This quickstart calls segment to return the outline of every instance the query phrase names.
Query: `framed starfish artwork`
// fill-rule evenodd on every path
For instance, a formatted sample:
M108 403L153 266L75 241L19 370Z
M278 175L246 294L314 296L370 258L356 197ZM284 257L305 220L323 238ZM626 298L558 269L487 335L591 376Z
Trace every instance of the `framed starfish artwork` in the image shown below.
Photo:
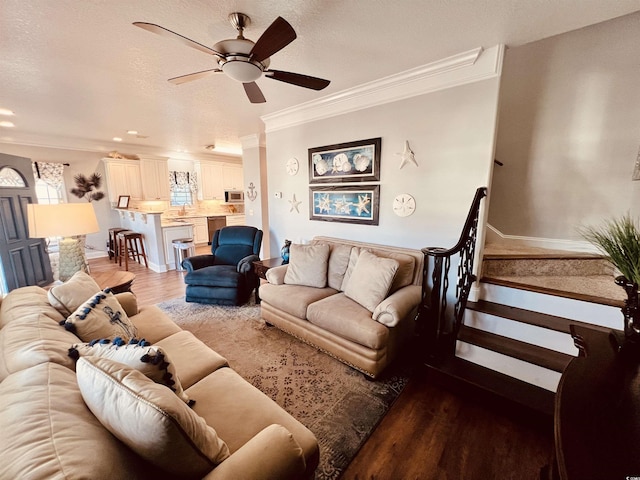
M380 180L380 163L381 137L308 149L309 167L309 183L335 183L358 182L371 182Z
M379 218L380 185L352 185L348 186L310 186L310 220L328 221L370 225L378 225Z

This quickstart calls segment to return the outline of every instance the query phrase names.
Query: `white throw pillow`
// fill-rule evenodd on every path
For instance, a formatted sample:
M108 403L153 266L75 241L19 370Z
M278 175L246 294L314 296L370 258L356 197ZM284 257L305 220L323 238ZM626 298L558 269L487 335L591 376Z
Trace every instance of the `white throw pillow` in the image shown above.
M57 285L48 290L47 295L50 304L67 317L80 307L90 296L101 290L99 286L91 276L82 271L77 271L71 278L61 285Z
M352 273L344 290L345 295L358 303L372 312L380 302L386 298L390 289L399 266L398 262L393 259L379 257L363 249L360 254Z
M90 410L110 432L145 460L177 477L202 478L229 456L228 446L206 422L164 386L157 384L135 369L109 359L89 356L79 358L76 368L77 381L84 400Z
M82 341L87 342L98 339L112 339L119 337L128 342L137 337L137 329L131 322L117 299L109 289L105 290L94 295L69 316L63 324L66 329L76 334Z
M167 386L186 403L191 406L195 403L188 397L184 391L173 364L164 350L158 346L152 346L144 340L137 341L133 340L127 344L121 338L117 338L112 341L108 339L73 345L69 350L68 355L75 360L84 356L96 356L110 359L127 365L141 372L155 382Z
M290 284L307 286L319 288L323 288L327 286L327 273L330 248L327 244L304 245L292 244L290 247L290 258L287 270L284 279L284 284Z

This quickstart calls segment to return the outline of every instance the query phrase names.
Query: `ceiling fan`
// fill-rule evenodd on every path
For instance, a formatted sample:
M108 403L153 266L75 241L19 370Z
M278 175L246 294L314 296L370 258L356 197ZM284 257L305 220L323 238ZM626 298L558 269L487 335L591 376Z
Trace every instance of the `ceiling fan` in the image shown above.
M266 102L264 95L255 81L263 75L268 78L315 90L322 90L330 84L329 80L291 72L269 69L270 57L296 39L296 34L292 26L283 17L278 17L263 33L256 43L243 37L243 31L251 22L250 17L240 12L235 12L230 14L228 18L232 25L238 32L237 38L223 40L217 43L211 48L158 25L144 22L133 22L134 25L159 35L175 39L191 47L215 57L219 67L172 78L167 80L175 85L195 80L214 73L223 73L233 79L242 83L245 91L251 103L262 103Z

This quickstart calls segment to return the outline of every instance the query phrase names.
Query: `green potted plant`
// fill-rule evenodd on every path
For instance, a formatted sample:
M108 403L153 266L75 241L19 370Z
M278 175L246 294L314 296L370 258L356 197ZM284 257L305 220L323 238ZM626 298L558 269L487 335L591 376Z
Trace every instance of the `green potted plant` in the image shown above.
M640 285L640 228L637 221L628 214L606 221L602 225L597 227L591 226L582 228L580 234L602 252L622 275L616 277L615 282L624 288L627 294L627 299L622 310L624 317L624 330L625 338L622 347L629 345L626 349L638 352L640 344L640 311L638 297L638 285Z

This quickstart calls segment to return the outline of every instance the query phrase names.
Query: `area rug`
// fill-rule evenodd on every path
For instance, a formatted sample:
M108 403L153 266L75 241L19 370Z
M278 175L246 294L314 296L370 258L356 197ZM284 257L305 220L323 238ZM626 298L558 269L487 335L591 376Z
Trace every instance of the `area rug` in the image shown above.
M319 480L338 479L407 383L410 369L404 362L396 362L379 381L366 380L362 374L274 327L268 327L260 317L260 307L253 303L240 307L227 307L188 303L179 298L157 304L182 328L189 331L228 360L230 366L244 378L270 397L313 432L318 440L320 448L320 462L315 478Z

